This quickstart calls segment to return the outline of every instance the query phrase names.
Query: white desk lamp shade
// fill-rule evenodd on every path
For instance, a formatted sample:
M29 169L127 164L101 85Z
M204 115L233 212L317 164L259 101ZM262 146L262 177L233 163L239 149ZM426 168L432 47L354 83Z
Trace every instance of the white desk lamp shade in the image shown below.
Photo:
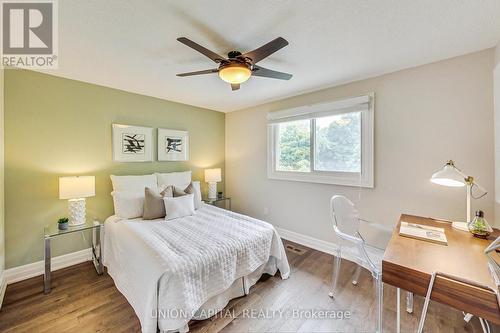
M451 164L447 163L442 169L434 173L431 178L432 182L440 185L452 187L461 187L465 186L465 179L464 175L460 172Z
M208 193L208 198L211 199L216 199L217 195L217 182L221 182L221 169L219 168L216 168L212 169L206 169L205 172L205 181L209 184Z
M486 194L486 190L476 183L473 178L466 175L461 171L455 167L454 162L451 160L446 163L442 169L434 173L431 178L431 182L441 185L451 187L461 187L466 186L466 222L453 222L452 226L457 229L465 231L468 231L467 223L472 220L471 213L471 193L473 185Z
M88 197L95 196L95 176L76 176L72 177L59 177L59 199L68 199L69 219L69 225L73 226L85 223L86 219L86 215L85 198Z

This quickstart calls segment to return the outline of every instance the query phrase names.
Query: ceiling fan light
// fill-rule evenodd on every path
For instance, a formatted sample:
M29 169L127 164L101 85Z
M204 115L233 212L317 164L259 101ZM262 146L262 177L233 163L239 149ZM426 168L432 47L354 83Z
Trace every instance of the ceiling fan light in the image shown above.
M222 80L231 84L238 84L242 83L246 81L250 78L252 72L247 66L238 64L233 65L229 65L220 69L219 72L219 76Z

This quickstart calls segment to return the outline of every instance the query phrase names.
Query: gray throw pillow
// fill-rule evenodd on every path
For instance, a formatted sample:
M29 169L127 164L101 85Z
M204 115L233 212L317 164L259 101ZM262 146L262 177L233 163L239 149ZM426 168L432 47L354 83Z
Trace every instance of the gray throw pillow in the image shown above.
M170 196L163 193L168 194L167 188L159 194L153 190L146 187L145 190L145 195L143 217L144 220L150 220L162 218L166 217L166 212L164 203L163 198L165 196ZM169 190L172 191L172 189Z
M170 185L166 187L165 187L163 191L160 192L160 195L164 197L174 197L174 186Z

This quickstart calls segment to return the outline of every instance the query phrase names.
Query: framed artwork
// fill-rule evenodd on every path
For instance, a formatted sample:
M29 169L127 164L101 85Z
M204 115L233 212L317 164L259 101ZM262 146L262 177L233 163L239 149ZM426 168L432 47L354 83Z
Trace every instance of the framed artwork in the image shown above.
M187 131L183 131L166 129L162 129L158 128L158 161L185 161L189 160L189 135Z
M116 124L112 124L113 148L113 160L117 162L150 162L154 159L152 155L153 149L153 129L148 127L144 127Z

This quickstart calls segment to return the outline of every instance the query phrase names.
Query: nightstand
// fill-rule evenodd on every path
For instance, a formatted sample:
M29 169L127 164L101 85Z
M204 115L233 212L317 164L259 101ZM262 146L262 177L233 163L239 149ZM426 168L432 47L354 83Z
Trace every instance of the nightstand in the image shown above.
M231 210L231 198L229 197L224 197L220 198L211 199L207 198L204 198L203 201L204 202L211 205L216 206L218 206L217 203L222 202L224 202L225 206L224 208L230 210ZM225 207L228 205L228 208Z
M52 223L44 228L44 242L45 246L44 257L45 261L44 282L44 293L47 294L51 292L51 240L54 238L60 237L77 232L82 232L88 230L92 230L92 260L97 272L99 275L103 274L102 250L101 243L102 233L104 229L104 224L97 220L92 218L87 218L86 223L77 226L69 227L65 230L59 230L56 222Z

